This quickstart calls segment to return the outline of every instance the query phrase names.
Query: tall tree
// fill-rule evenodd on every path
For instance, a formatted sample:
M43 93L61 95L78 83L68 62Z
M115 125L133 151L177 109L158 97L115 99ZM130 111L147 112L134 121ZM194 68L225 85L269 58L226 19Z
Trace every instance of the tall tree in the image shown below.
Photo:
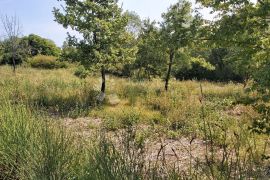
M138 74L137 74L139 78L143 78L147 77L149 79L153 76L161 76L161 73L164 72L164 68L166 65L166 61L164 61L164 59L168 59L167 54L165 48L161 39L160 31L157 26L155 22L152 22L148 19L143 22L143 24L141 32L138 38L138 49L136 61L135 60L134 67L136 69L138 69Z
M105 96L106 79L105 73L110 67L120 63L126 63L132 60L136 52L134 48L127 45L127 42L129 38L129 34L126 32L127 18L123 16L121 8L119 8L116 0L57 0L66 2L61 11L59 8L54 8L53 12L58 23L62 24L65 28L70 27L82 35L83 39L79 41L79 38L69 36L70 41L72 43L83 51L84 57L82 57L82 63L94 65L100 69L102 78L101 92L101 100L103 100Z
M169 86L169 82L171 75L173 63L174 63L175 55L178 49L186 47L190 42L192 38L192 25L194 18L193 20L192 14L191 3L187 1L183 0L179 0L176 4L172 5L168 10L168 12L162 15L163 19L163 21L161 24L163 41L165 42L169 56L169 60L167 74L165 78L165 90L167 91Z
M7 16L1 16L1 19L4 30L5 36L9 43L9 51L10 51L12 55L12 60L13 70L14 74L16 70L16 56L17 52L20 47L20 41L19 36L20 38L22 28L19 20L17 16L15 15L10 17L6 15Z

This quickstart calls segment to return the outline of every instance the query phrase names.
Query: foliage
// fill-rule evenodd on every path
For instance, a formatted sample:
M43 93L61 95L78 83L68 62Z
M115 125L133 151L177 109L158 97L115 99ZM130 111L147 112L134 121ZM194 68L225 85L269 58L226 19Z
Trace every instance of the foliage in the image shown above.
M61 54L59 58L62 61L67 61L72 63L80 61L80 54L79 49L78 49L75 47L71 45L66 41L63 44Z
M250 79L254 81L252 89L260 93L262 92L262 97L265 97L265 92L269 92L269 84L267 83L269 80L269 72L264 68L267 68L269 63L269 14L269 9L270 5L269 1L257 1L255 4L249 0L241 1L226 1L223 3L220 1L206 1L202 0L201 2L204 6L211 7L218 12L220 17L212 26L211 42L219 46L234 49L233 52L229 58L231 59L235 68L239 73L244 75L245 79Z
M65 28L70 27L78 32L83 36L83 40L79 41L76 37L69 37L71 42L77 47L81 49L83 54L81 58L82 64L93 65L101 69L103 81L101 91L105 93L105 72L111 67L120 63L124 63L127 64L134 59L136 50L129 42L130 38L130 34L126 32L127 17L122 15L122 11L115 0L90 1L90 0L83 1L75 0L64 0L65 4L64 13L60 9L54 8L54 14L58 23L62 24Z
M21 33L21 25L19 20L16 15L12 16L7 16L9 15L2 16L1 14L1 23L3 28L4 36L5 40L8 41L5 48L9 51L5 52L10 54L6 57L4 57L8 62L11 58L13 69L14 74L16 70L16 64L19 58L18 57L18 52L21 48L21 43L20 39Z
M76 76L82 79L84 79L89 75L89 71L84 68L84 66L79 66L76 70L74 74Z
M157 76L161 76L164 71L164 68L166 64L166 59L168 58L165 52L165 49L162 42L160 35L159 29L156 27L155 22L150 22L149 18L148 20L143 21L143 25L142 30L138 38L139 43L138 44L138 50L134 64L134 69L138 72L134 75L139 79L146 78L150 79L153 77Z
M21 39L17 39L18 47L14 55L15 64L21 64L26 61L29 55L28 54L28 46L26 42ZM11 49L10 44L11 44L9 40L6 40L2 42L2 57L0 54L0 63L3 64L8 64L12 65L13 63L13 54L10 49Z
M30 35L23 38L26 42L27 40L30 50L30 52L31 56L42 55L50 56L54 56L58 57L59 56L61 51L60 48L58 48L52 40L46 39L34 34L30 34Z
M124 16L126 16L128 20L127 27L126 25L126 30L130 33L136 38L138 38L138 37L141 32L143 25L142 21L140 17L136 12L132 11L126 11L125 13L124 11Z
M49 69L66 68L67 66L68 65L64 62L61 62L56 59L58 58L53 56L37 55L27 61L30 63L31 67L36 68Z
M163 22L161 23L162 33L162 39L165 43L166 45L165 46L169 55L168 70L167 74L165 78L165 89L168 90L169 82L171 74L173 64L175 63L174 61L176 53L177 52L179 48L184 48L189 45L194 37L196 37L196 27L201 24L200 17L196 16L197 17L193 17L191 11L192 11L190 2L184 0L180 0L169 8L167 13L165 13L161 16L163 17Z
M4 50L4 44L0 39L0 64L2 64L2 58Z

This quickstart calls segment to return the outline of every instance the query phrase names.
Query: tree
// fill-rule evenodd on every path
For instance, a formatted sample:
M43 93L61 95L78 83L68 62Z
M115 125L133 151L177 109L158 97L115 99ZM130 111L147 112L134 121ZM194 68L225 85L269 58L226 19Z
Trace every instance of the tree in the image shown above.
M1 62L2 58L4 51L4 44L0 39L0 63L1 65L2 61Z
M168 90L169 82L171 76L172 68L173 65L176 52L179 48L183 48L187 46L190 42L192 38L192 34L194 29L192 24L194 20L191 13L192 13L191 4L190 2L183 0L179 0L176 4L172 5L168 10L168 12L162 15L163 19L163 22L161 23L162 33L163 40L166 45L169 56L169 60L167 74L165 78L165 88L166 92Z
M74 36L72 38L69 34L69 38L73 45L81 49L83 53L82 60L81 59L82 64L94 65L98 68L100 68L102 78L101 95L103 100L105 96L106 79L105 76L107 69L120 63L127 63L133 59L136 52L135 48L129 46L127 42L130 35L126 32L127 18L122 15L122 10L117 6L117 1L113 0L57 0L65 2L65 7L61 10L58 8L54 8L54 14L57 22L63 25L65 28L70 27L82 35L83 39L80 40Z
M258 0L255 4L249 0L235 1L227 0L223 1L205 0L199 0L204 6L213 8L214 11L218 12L219 16L219 20L213 22L211 39L209 38L212 43L220 46L235 49L234 53L231 57L236 67L241 71L246 73L246 79L252 79L252 83L251 90L256 91L261 96L260 100L269 102L270 98L269 87L270 89L270 83L269 79L270 75L269 71L270 57L269 51L270 41L270 2L267 0ZM257 102L257 107L264 116L261 120L254 122L255 129L257 132L270 134L270 119L269 115L270 107L263 103Z
M17 43L18 43L18 47L14 53L12 50L12 43L10 39L7 39L2 42L2 51L0 54L0 64L9 64L13 65L15 62L15 66L16 65L23 63L29 56L29 50L28 43L21 38L18 38Z
M79 49L78 49L75 47L71 45L66 41L65 40L62 47L61 56L60 54L60 59L63 61L76 62L80 61L80 53Z
M254 72L258 71L257 61L260 60L255 58L255 55L260 52L265 50L263 43L269 39L269 20L267 20L270 14L269 10L270 6L270 1L259 1L255 5L251 0L235 1L217 1L199 0L204 6L213 8L214 11L218 13L219 19L216 21L212 22L212 32L208 38L211 44L213 44L218 48L222 47L223 48L231 49L232 50L229 58L233 65L238 70L240 74L244 75L246 80L253 78Z
M152 21L151 23L149 19L143 22L143 26L140 34L138 38L138 49L136 61L135 60L134 67L136 69L138 69L138 77L143 78L148 77L146 78L151 79L151 76L161 76L162 72L164 72L164 68L166 65L164 59L168 59L166 52L165 54L166 49L164 47L161 39L160 30L156 27L156 23Z
M24 41L25 39L28 43L30 48L31 56L35 56L39 54L49 56L54 56L58 57L60 55L61 51L61 49L57 47L55 43L52 40L46 39L34 34L30 34L29 36L24 37Z
M136 12L132 11L127 11L123 14L128 18L128 22L126 27L127 31L131 33L135 38L139 38L138 37L143 27L143 23L140 17Z
M9 44L8 48L11 53L11 56L13 68L13 72L15 73L16 69L16 56L17 52L20 47L20 41L19 37L21 34L21 25L17 16L12 16L10 17L6 15L7 16L2 16L1 19L4 30L5 35L8 40Z

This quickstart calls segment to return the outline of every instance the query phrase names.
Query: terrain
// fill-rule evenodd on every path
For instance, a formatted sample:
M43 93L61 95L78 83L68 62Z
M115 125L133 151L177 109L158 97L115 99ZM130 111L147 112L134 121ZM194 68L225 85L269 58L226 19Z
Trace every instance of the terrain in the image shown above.
M163 91L163 81L155 78L151 81L138 81L131 79L108 76L105 103L98 103L100 79L93 74L84 80L74 76L74 68L51 70L33 69L29 67L19 67L14 75L10 67L3 65L0 69L0 125L0 179L22 179L26 178L41 179L47 177L54 179L104 179L108 178L141 179L161 178L184 179L188 177L192 179L226 179L235 178L245 179L250 178L265 179L269 178L269 161L263 156L269 152L269 136L252 132L251 126L255 118L260 119L260 114L251 106L256 94L246 93L243 84L233 83L218 83L203 81L182 81L172 80L169 92Z

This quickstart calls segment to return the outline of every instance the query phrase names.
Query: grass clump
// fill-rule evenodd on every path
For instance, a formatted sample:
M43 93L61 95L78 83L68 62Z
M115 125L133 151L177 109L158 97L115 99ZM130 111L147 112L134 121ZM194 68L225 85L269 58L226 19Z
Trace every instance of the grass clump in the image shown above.
M124 98L127 98L129 102L130 105L134 106L136 103L138 99L138 97L143 97L147 96L148 91L147 91L146 87L141 84L133 84L131 85L125 86L123 90L123 94Z
M73 172L71 166L73 166L76 161L76 146L72 145L72 138L68 135L57 125L34 113L32 113L28 107L22 104L18 104L14 105L7 101L2 101L0 105L0 162L0 179L65 179L72 176Z
M25 71L17 72L17 76L11 77L4 75L0 81L2 87L2 95L8 97L11 101L15 103L22 102L26 105L28 105L39 110L47 112L51 114L56 115L74 117L83 116L88 114L90 110L96 106L96 96L98 95L98 91L94 89L92 82L87 82L80 80L75 77L71 76L65 76L66 72L56 70L52 75L58 76L60 78L52 77L43 78L43 72L34 71L36 76L32 77L31 78L31 74L25 74L24 75Z

